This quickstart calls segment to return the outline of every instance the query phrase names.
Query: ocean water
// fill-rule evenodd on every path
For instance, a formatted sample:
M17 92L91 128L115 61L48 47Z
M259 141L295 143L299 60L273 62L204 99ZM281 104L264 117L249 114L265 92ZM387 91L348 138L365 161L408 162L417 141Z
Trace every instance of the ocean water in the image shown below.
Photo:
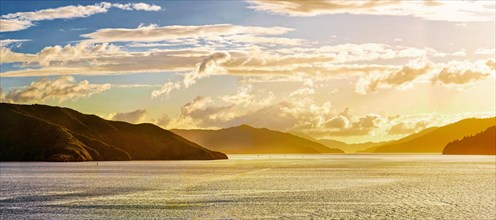
M279 218L300 219L314 218L373 219L496 219L496 158L492 156L395 155L229 155L231 159L219 161L151 161L105 162L59 163L0 162L0 219L142 219L185 218L202 219L206 218L239 219Z

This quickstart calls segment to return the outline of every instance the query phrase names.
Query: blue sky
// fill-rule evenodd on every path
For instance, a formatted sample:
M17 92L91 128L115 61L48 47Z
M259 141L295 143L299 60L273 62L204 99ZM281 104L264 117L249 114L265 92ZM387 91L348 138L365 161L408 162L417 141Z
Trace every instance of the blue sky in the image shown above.
M493 1L435 1L431 4L423 1L399 1L394 3L358 1L241 1L1 1L2 29L0 33L2 55L0 76L1 96L4 102L25 103L38 103L65 106L111 119L116 113L128 113L131 123L154 123L165 128L219 128L245 124L292 132L300 132L319 138L331 138L350 142L375 141L397 138L422 129L455 121L465 117L487 117L495 114L494 82L495 12Z
M494 28L488 28L487 22L473 23L465 27L460 27L456 23L445 21L428 21L412 17L408 17L340 14L309 17L290 17L245 9L248 3L243 1L139 1L142 2L161 6L162 10L154 12L132 11L126 11L113 8L106 13L97 14L83 18L62 19L37 21L36 26L16 32L5 32L0 35L2 39L37 39L24 43L17 51L22 52L36 52L46 46L74 43L84 39L79 35L103 28L134 28L140 25L156 24L160 26L173 25L197 25L220 24L232 24L269 27L280 26L294 28L293 32L287 34L287 36L303 38L321 43L335 44L344 43L386 43L397 44L393 39L402 38L402 45L417 46L426 46L438 49L453 49L453 45L461 46L471 50L475 50L482 46L491 47L494 43ZM2 14L14 13L24 11L32 11L81 4L77 1L1 1ZM452 33L463 32L464 38L452 39ZM478 45L469 44L466 39L478 39ZM84 1L84 6L102 2L100 1ZM127 3L122 1L108 1L106 2ZM339 39L329 39L333 34Z

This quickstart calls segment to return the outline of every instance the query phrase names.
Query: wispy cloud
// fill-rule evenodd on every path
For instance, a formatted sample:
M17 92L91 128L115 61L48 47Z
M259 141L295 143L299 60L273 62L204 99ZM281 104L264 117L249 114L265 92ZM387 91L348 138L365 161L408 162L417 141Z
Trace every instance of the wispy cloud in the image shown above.
M435 76L434 72L439 72L448 64L442 63L430 63L429 58L437 58L441 52L444 58L457 57L458 53L446 53L437 51L431 48L420 48L369 43L365 44L344 44L329 46L268 48L253 46L248 48L244 47L223 51L217 51L213 48L206 47L159 49L153 49L142 51L129 51L122 47L109 43L95 43L83 42L72 45L46 47L37 53L31 54L14 52L11 48L1 47L1 63L23 63L23 69L3 72L2 77L61 75L83 74L92 75L156 72L178 72L184 74L184 79L177 81L164 83L161 88L153 91L151 96L156 97L168 94L172 91L183 88L188 88L198 81L211 75L227 74L249 76L318 76L326 78L334 78L345 77L358 79L356 91L363 94L373 92L378 89L398 87L405 88L412 85L417 79L426 75ZM413 60L404 65L376 64L387 62L404 63L406 59ZM490 65L482 65L485 69L479 80L484 79L487 74ZM437 82L448 82L448 77L441 77Z
M196 64L195 70L188 73L184 75L183 81L165 83L159 90L152 91L151 96L153 98L157 97L163 94L168 95L171 91L182 88L188 88L196 83L197 80L210 76L212 74L225 72L221 65L230 60L230 54L226 52L217 52L211 54L203 59L200 63Z
M13 45L15 46L19 46L23 42L32 41L29 39L0 39L0 48L3 47L9 47Z
M496 48L488 49L490 48L480 48L475 51L475 54L480 55L492 55L494 57L496 53Z
M294 45L304 43L303 39L275 37L268 37L266 36L281 35L287 33L294 29L279 27L267 27L243 26L228 24L203 25L197 26L193 25L187 26L176 25L170 26L159 26L152 24L147 26L143 25L136 28L111 28L101 29L94 32L81 35L85 38L92 42L157 42L190 43L196 40L207 41L211 44L222 44L223 42L240 43L251 43L285 45Z
M34 26L33 21L80 18L87 17L95 14L106 13L111 8L118 8L124 10L133 10L156 11L161 10L160 6L143 3L131 3L125 4L102 2L91 5L72 5L55 8L44 9L36 11L26 12L19 12L2 15L0 22L0 32L6 32L23 30L28 28Z
M449 87L457 86L458 87L467 87L479 81L484 80L494 74L495 68L493 59L486 60L466 61L453 61L446 63L432 63L418 60L414 60L397 70L393 67L385 71L374 71L369 74L361 76L356 84L355 92L362 94L366 94L374 92L379 89L400 87L401 88L413 87L412 83L421 78L431 81L433 85L438 84Z
M262 11L289 16L311 16L341 14L370 15L410 16L421 18L427 20L461 22L486 21L494 20L495 10L495 3L492 1L438 1L434 0L416 1L407 0L389 1L364 0L358 1L334 0L315 0L303 1L281 0L249 0L249 8L259 11Z
M125 4L115 3L111 6L124 10L133 10L152 11L158 11L162 9L160 6L156 5L152 5L144 3L129 3Z

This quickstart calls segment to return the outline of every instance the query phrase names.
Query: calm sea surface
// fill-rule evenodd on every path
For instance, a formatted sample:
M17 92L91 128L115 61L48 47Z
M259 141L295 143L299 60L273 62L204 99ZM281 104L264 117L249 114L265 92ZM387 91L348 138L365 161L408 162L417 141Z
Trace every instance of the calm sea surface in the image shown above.
M496 219L496 157L490 156L395 155L230 155L231 160L215 161L153 161L107 162L59 163L4 163L0 163L0 218L13 219L27 218L38 219L117 219L170 218L234 218L239 219L262 218L336 218L353 219L368 218L391 219L429 218L454 219Z

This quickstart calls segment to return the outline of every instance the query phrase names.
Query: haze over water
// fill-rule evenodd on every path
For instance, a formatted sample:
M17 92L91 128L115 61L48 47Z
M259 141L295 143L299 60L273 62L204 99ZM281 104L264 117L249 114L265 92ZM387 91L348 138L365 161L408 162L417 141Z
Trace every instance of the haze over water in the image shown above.
M0 215L4 218L62 219L79 218L103 219L140 218L272 218L276 217L305 218L386 218L390 219L413 218L474 219L493 219L496 215L496 158L492 156L395 155L394 155L230 155L230 160L206 161L142 161L108 162L98 162L66 163L0 163L1 172Z

